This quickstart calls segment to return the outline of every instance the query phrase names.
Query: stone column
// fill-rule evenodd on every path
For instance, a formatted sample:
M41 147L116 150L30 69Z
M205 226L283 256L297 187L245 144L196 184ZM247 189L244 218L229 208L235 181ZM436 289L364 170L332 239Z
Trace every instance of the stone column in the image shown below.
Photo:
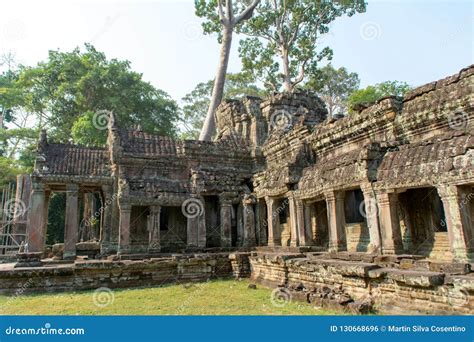
M183 214L187 217L187 246L190 248L206 248L206 232L205 209L205 203L203 197L191 197L193 198L186 200L188 201L183 202L182 207Z
M451 249L453 253L454 260L460 262L467 262L472 261L474 250L473 224L470 217L470 197L472 194L468 189L453 185L447 185L443 184L438 186L437 189L442 201L445 214L449 240L451 245Z
M219 200L220 202L220 212L221 234L221 247L231 247L232 243L231 227L232 221L232 205L231 200L223 196L221 196Z
M369 232L370 239L370 243L367 250L368 253L381 253L381 242L378 215L379 217L379 208L371 183L361 185L361 189L364 195L364 199L365 215Z
M112 210L114 198L112 192L112 186L108 185L102 186L103 201L101 210L102 220L102 230L100 234L101 238L100 245L101 253L107 253L111 246L111 241L112 231L111 233L112 225Z
M79 226L79 205L78 198L79 186L76 184L66 184L66 203L65 220L64 243L64 248L63 259L75 259L76 255L76 243L78 242Z
M236 216L237 234L237 238L236 245L239 247L243 246L244 225L244 220L243 215L244 217L244 211L243 207L242 202L240 202L237 207Z
M149 235L149 240L148 253L159 253L161 249L160 240L160 220L161 206L157 205L153 206L150 206L150 213L147 218L147 223Z
M251 247L256 245L255 224L255 216L253 208L254 200L252 196L247 196L243 201L243 246L247 247Z
M207 243L206 221L205 210L205 202L203 196L198 199L201 201L203 210L202 208L201 215L197 216L198 228L198 247L201 248L205 248Z
M129 253L131 249L130 242L130 229L131 209L131 205L127 203L119 203L120 220L119 227L119 239L118 254L124 254Z
M265 217L266 208L266 204L262 202L259 198L259 200L257 200L256 209L256 230L258 238L258 242L259 246L263 246L267 245L268 241L267 236L267 223Z
M276 206L275 199L266 196L267 212L268 236L268 246L274 247L275 246L281 246L281 242L279 216L278 212L276 210Z
M187 247L192 249L193 248L197 248L198 246L198 226L197 228L198 222L197 217L188 217L187 220Z
M47 204L44 184L37 182L32 182L32 191L30 199L30 204L28 214L28 220L27 231L28 239L27 252L44 252L44 243L46 235L47 215Z
M304 222L306 234L306 245L312 245L314 244L313 237L315 234L313 234L313 229L316 227L316 223L313 228L313 211L311 207L315 205L311 203L307 203L305 204L304 205Z
M329 250L337 252L347 250L347 246L345 232L345 222L344 199L344 192L338 192L330 191L325 193L327 207L329 230Z
M298 229L299 231L297 216L295 200L293 197L289 197L291 198L288 198L289 203L290 225L290 246L294 247L298 246Z
M303 204L303 201L299 200L296 203L297 227L298 225L298 238L300 246L307 246L311 245L311 235L310 237L311 224L306 225L307 217L306 211L308 213L310 208Z
M401 233L397 208L398 198L398 194L393 192L383 192L377 194L377 200L379 208L380 221L380 228L382 239L382 254L397 254L402 252L403 250Z

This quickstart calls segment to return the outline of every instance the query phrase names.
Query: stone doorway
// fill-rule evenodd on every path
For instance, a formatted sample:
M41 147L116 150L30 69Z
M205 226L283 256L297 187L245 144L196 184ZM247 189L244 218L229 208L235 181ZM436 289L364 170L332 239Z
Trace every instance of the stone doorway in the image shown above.
M288 198L282 198L279 202L276 210L279 218L280 233L281 239L281 246L290 246L291 236L291 222L289 210L289 202Z
M205 196L204 199L205 212L206 228L206 247L221 247L221 234L220 217L219 196Z
M160 243L162 251L171 252L177 252L186 247L187 243L187 219L182 212L181 207L171 206L162 206L160 213Z
M364 200L364 196L360 188L351 190L345 192L344 200L345 220L345 225L347 245L347 250L350 252L367 252L368 246L370 242L370 237L367 222L367 218L365 217Z
M421 255L439 260L452 260L452 255L447 230L447 225L444 211L443 204L436 188L432 187L411 189L399 195L399 210L400 226L402 237L403 248L406 253Z
M131 206L130 227L130 244L131 252L136 253L143 253L147 252L148 248L149 238L149 234L147 228L147 219L150 214L149 206Z
M327 250L329 243L329 229L327 208L326 201L322 200L315 202L309 206L311 221L311 227L312 237L315 246L323 248L325 250Z

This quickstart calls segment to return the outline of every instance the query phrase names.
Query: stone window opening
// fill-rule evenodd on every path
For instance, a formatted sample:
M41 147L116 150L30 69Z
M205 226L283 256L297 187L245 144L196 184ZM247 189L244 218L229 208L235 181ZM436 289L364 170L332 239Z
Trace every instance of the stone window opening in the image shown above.
M345 214L345 221L347 224L362 223L367 222L363 214L363 210L360 208L363 208L364 197L361 189L346 191L345 196L344 202Z
M160 231L168 231L169 229L169 208L167 207L162 207L160 213Z

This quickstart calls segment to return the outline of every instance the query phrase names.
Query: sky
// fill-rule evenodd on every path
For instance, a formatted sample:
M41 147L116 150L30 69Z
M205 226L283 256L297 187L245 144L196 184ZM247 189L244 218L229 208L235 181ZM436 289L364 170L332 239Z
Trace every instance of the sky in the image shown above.
M15 53L17 61L24 65L33 65L47 58L48 50L68 51L89 41L109 58L125 59L131 61L132 69L143 74L143 78L178 100L188 93L199 83L214 78L220 49L215 36L202 35L200 18L194 16L194 0L81 0L43 0L39 1L15 0L0 0L0 53L9 52ZM404 81L413 86L418 86L455 73L462 68L474 63L474 0L463 0L429 1L425 0L373 1L368 0L367 13L337 19L331 26L331 32L325 35L321 43L330 46L334 50L333 66L345 66L349 71L358 73L363 87L388 80ZM228 72L238 72L241 67L237 49L239 42L235 39Z

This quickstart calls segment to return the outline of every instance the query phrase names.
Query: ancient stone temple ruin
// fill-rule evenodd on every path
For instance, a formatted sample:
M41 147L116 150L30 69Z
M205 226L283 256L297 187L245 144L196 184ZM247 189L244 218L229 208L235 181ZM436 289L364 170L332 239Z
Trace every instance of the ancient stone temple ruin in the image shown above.
M240 100L226 100L220 105L216 117L219 135L213 142L175 140L120 126L111 112L108 121L108 139L105 148L90 148L49 141L46 130L41 132L35 169L32 175L27 225L17 228L27 233L26 250L17 268L0 271L3 293L26 272L21 263L39 253L43 259L37 268L42 270L32 291L53 291L73 287L156 285L165 281L203 280L210 277L231 275L247 277L266 285L283 287L308 301L324 299L325 288L335 295L342 291L355 301L368 297L383 310L474 313L474 274L470 271L474 258L474 65L448 77L414 89L403 97L387 97L373 104L361 105L351 114L341 118L329 118L324 103L315 95L302 91L291 94L277 94L265 99L250 97ZM66 192L66 210L64 242L57 253L44 243L47 232L48 199L52 192ZM90 214L98 223L97 242L89 243L79 238L84 194L93 194L98 200ZM65 276L53 272L59 259L70 260ZM113 272L118 268L123 270L119 276Z

